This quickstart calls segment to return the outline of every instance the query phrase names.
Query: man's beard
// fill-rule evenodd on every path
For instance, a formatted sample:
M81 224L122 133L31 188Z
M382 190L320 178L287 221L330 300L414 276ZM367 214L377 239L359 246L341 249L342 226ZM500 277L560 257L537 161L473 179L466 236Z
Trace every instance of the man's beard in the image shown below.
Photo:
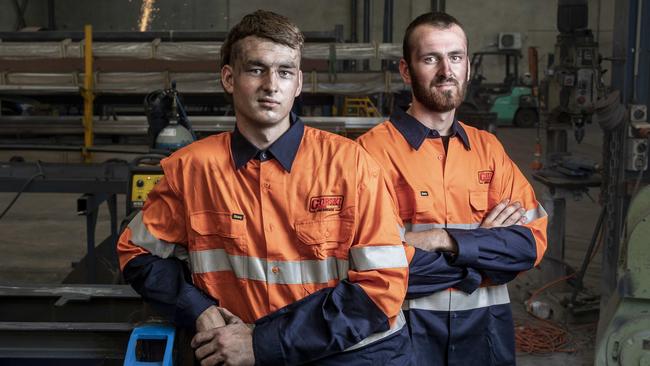
M418 102L430 110L436 112L448 112L458 107L464 99L467 84L465 81L461 84L454 78L445 78L443 75L435 78L429 86L425 86L416 78L412 78L412 89L414 97ZM438 91L435 86L444 83L454 83L457 87L454 89L442 91Z

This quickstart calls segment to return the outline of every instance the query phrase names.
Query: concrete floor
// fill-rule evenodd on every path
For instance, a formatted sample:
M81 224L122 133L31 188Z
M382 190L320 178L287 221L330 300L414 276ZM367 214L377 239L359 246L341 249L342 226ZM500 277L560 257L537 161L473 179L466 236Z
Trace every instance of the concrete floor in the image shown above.
M60 282L71 269L71 263L80 259L86 251L85 236L85 217L76 215L76 194L40 194L28 193L22 195L14 206L0 222L0 246L4 254L0 257L0 283L27 284ZM585 197L580 201L567 201L566 255L565 260L574 268L578 268L588 244L599 210L599 205ZM572 353L554 353L542 356L518 354L518 365L592 365L596 324L592 321L580 324L569 323L572 341L569 347L579 351ZM532 180L529 166L532 161L536 133L536 129L501 128L497 134L513 159L533 183L539 197L546 188ZM523 300L528 298L533 290L541 286L544 282L541 270L536 269L520 276L510 287L513 308L518 325L526 325L534 320L524 310ZM572 141L570 149L600 161L602 133L597 126L588 126L585 141L579 145ZM597 294L599 285L600 256L596 256L585 278L586 288ZM97 229L97 243L109 234L108 209L101 209ZM13 193L0 193L0 211L13 199ZM124 197L120 197L118 204L119 222L124 214ZM38 157L52 162L58 160L60 156ZM598 198L598 189L592 189L590 193L593 198ZM0 155L1 161L16 153ZM558 292L567 289L560 286L550 292Z

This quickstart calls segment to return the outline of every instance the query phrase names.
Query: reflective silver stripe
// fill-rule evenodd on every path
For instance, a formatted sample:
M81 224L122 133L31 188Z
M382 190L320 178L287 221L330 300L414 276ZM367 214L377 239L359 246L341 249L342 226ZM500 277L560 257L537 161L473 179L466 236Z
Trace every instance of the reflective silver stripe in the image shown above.
M344 350L343 352L351 351L362 347L387 337L399 331L405 326L406 322L404 315L402 311L400 311L395 322L389 330L379 333L375 333L364 339L360 342Z
M438 223L422 223L416 224L406 223L405 228L406 232L419 232L438 228L442 228L461 229L468 230L475 229L480 227L480 223L471 223L467 224L459 223L442 224Z
M408 263L403 245L391 245L389 246L375 246L355 247L351 248L350 253L352 260L354 269L360 271L365 271L390 268L403 268L408 267Z
M342 280L348 277L349 261L332 257L322 260L287 261L274 261L256 257L231 255L222 249L209 250L195 251L190 252L190 264L193 273L206 273L220 271L232 271L237 278L264 281L271 284L289 284L326 283L333 280Z
M480 227L481 223L471 223L467 224L448 224L447 223L446 228L457 229L461 229L468 230L475 229Z
M541 203L537 202L538 205L537 208L529 210L526 212L525 216L527 220L527 224L535 220L548 216L547 213L541 204Z
M479 288L471 294L467 294L461 291L441 291L425 297L406 301L402 309L416 309L436 311L458 311L476 309L490 306L510 303L507 285L499 285Z
M132 243L145 249L152 254L162 258L176 257L182 260L187 260L188 256L185 247L158 239L151 234L144 224L142 218L142 212L140 211L132 220L128 225L131 231L131 241Z
M398 224L399 235L400 233L400 238L403 242L407 241L405 239L406 228L399 225Z

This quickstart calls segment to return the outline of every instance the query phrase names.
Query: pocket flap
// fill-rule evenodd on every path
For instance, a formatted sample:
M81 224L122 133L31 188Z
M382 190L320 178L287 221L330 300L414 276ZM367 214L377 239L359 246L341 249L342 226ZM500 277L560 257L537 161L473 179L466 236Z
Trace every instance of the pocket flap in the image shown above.
M433 204L432 193L427 190L418 189L414 191L415 199L415 212L420 213L427 212L431 212L433 209Z
M219 235L224 237L235 238L243 236L246 230L245 223L245 219L244 215L240 214L226 212L206 211L201 211L190 214L190 224L192 229L201 235Z
M473 208L478 211L483 211L487 209L488 207L488 192L486 191L470 191L470 203Z
M322 244L326 242L347 242L352 234L353 228L353 220L349 219L342 219L338 218L336 219L314 220L298 222L295 223L295 228L297 235L302 242L309 245L315 245Z

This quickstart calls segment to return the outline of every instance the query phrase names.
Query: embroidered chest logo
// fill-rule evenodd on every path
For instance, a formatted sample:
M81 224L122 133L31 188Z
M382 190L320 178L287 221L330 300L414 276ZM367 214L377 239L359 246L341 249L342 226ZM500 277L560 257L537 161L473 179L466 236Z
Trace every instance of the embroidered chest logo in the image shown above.
M344 196L340 195L329 195L327 196L318 196L310 198L309 205L309 212L332 211L341 211L344 198Z
M491 182L493 175L494 172L492 171L487 170L483 171L479 171L478 174L478 180L480 184L488 184Z

